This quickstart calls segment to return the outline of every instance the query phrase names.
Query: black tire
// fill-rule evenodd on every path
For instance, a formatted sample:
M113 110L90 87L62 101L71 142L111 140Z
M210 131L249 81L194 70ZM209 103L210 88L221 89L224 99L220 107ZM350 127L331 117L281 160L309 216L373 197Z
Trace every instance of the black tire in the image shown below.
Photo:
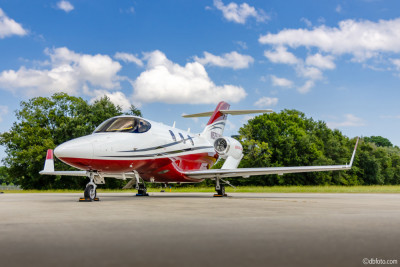
M225 194L225 186L224 185L220 185L220 189L218 191L217 189L217 194L220 195L224 196Z
M147 193L147 189L144 184L141 184L139 185L138 194L142 195L146 195Z
M97 194L96 190L93 185L89 185L85 188L84 193L85 200L86 199L94 200L95 199Z

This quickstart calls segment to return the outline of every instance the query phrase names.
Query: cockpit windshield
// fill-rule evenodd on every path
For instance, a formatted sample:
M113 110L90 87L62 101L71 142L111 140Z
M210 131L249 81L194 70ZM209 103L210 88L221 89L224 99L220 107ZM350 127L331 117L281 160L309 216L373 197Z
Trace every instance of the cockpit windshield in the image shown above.
M151 124L149 122L139 118L129 117L119 117L115 118L112 118L106 121L99 126L94 132L95 133L108 132L121 132L138 133L142 133L146 132L151 128Z

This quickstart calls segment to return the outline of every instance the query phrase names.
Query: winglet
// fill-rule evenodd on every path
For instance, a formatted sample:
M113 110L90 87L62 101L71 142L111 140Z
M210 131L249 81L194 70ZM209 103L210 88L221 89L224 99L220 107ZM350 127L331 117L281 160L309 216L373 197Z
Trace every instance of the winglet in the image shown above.
M352 166L356 152L359 140L359 137L357 137L357 139L354 149L351 159L349 166L352 167Z
M50 148L47 152L46 159L43 171L41 172L54 172L54 161L53 150L51 149Z

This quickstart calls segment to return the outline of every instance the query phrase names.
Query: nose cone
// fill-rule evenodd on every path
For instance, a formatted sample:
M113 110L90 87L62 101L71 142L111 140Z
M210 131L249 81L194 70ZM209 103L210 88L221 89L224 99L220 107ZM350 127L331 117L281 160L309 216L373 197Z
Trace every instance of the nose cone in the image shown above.
M93 158L93 148L92 139L85 137L81 137L83 138L78 138L64 143L55 148L54 153L59 159L67 164L75 167L81 169L90 169L90 164Z

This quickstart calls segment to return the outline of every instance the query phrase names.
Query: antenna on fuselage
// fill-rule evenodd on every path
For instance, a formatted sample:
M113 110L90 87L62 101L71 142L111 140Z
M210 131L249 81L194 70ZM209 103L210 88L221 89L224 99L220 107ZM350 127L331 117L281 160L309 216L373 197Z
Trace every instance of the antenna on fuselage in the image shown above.
M187 132L190 133L190 128L188 128Z
M176 122L175 120L172 127L173 128L175 128Z

